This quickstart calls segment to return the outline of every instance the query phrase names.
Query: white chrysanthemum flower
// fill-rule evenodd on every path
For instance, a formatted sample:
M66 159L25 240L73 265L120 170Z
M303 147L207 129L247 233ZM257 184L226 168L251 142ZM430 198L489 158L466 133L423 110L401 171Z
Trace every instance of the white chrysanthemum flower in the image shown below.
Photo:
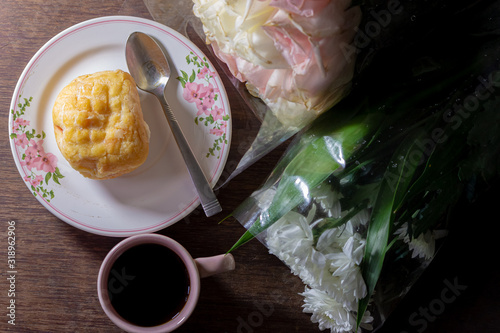
M355 231L351 221L349 221L341 226L337 228L328 229L321 234L318 240L316 248L323 253L329 253L341 251L346 242L354 235Z
M367 291L359 266L363 257L365 242L359 234L355 233L350 221L340 227L327 230L322 233L314 247L314 239L311 227L311 222L316 211L314 204L307 218L295 212L290 212L268 229L267 236L267 241L270 253L274 254L290 267L292 273L300 277L303 282L311 287L324 291L340 303L352 309L356 308L358 300L366 295Z
M338 301L347 306L354 308L359 300L364 297L367 293L366 285L362 276L359 266L362 260L364 252L365 242L359 234L353 233L351 228L336 228L325 231L319 239L317 245L317 249L323 253L329 265L329 271L333 277L338 279L341 298L336 297Z
M356 237L357 233L346 242L341 252L333 253L326 256L330 263L330 268L333 276L339 277L341 286L344 296L344 302L352 306L356 304L361 299L367 295L367 289L359 265L361 262L363 255L365 242L358 237Z
M327 217L339 218L341 215L341 207L339 199L341 198L341 194L339 192L333 191L331 186L327 183L323 183L312 191L314 191L313 198L314 196L315 200L319 205L322 210L326 213Z
M316 289L306 287L304 292L300 294L305 297L304 298L303 312L312 314L311 317L312 322L318 323L319 329L322 330L328 329L332 332L340 333L343 332L356 332L356 314L348 309L331 297L328 294ZM366 311L361 322L361 327L368 329L372 329L370 324L373 320L373 317L371 317L369 311ZM360 328L357 332L361 332Z
M350 221L351 222L353 227L356 228L360 227L361 225L366 226L369 221L370 217L370 213L368 209L363 209L353 217Z
M310 212L308 218L298 213L291 211L284 216L267 229L267 243L270 253L274 254L283 261L291 268L293 272L299 272L306 263L311 261L314 255L313 242L314 241L310 222L315 213L314 207Z
M323 252L317 250L314 246L314 239L310 225L316 211L315 204L309 213L307 218L300 214L295 212L290 212L268 228L266 241L270 253L275 255L289 267L292 273L300 277L303 282L309 286L323 290L342 299L342 292L340 289L340 278L333 276ZM335 234L330 234L331 237L323 237L324 243L333 243Z
M311 318L314 323L319 323L320 329L330 328L334 332L352 332L355 324L355 314L359 300L367 295L367 289L359 266L362 260L366 241L356 231L357 227L367 219L365 214L355 220L356 226L350 221L339 227L327 230L322 233L315 244L312 226L317 223L310 224L316 215L316 207L314 203L307 217L295 212L290 212L268 228L266 241L270 252L286 263L294 275L299 276L306 286L304 312L314 313ZM365 322L370 322L372 319L368 312Z
M435 240L446 236L447 232L443 230L438 230L432 231L428 230L425 232L421 233L418 237L410 239L408 232L408 226L405 222L399 229L395 231L395 235L400 239L407 243L412 254L412 258L423 258L427 260L431 259L435 253Z

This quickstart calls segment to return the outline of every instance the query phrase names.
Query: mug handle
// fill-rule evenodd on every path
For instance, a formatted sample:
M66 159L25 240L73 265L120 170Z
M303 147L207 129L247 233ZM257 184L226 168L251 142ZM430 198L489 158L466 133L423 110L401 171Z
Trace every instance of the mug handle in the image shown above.
M201 278L208 277L217 274L233 270L235 269L235 261L233 255L229 253L209 257L205 257L199 258L194 259L199 272Z

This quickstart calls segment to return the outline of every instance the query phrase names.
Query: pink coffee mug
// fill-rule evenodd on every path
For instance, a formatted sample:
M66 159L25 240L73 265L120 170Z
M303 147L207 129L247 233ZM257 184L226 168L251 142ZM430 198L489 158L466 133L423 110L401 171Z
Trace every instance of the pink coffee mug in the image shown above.
M184 323L192 313L198 301L200 290L200 278L235 269L234 257L230 254L204 258L193 259L186 249L173 239L157 234L142 234L127 238L118 243L106 256L100 268L97 284L99 301L104 311L114 324L127 332L148 333L170 332L176 329ZM120 272L112 271L117 260L126 261L129 257L125 254L128 249L140 249L139 245L152 244L158 249L167 248L177 256L176 261L184 267L188 280L188 292L184 304L180 306L179 312L173 317L153 326L144 326L130 321L122 317L115 308L111 301L113 297L132 285L131 280L136 277L124 271ZM172 289L178 289L183 287L174 285ZM143 281L142 285L148 285ZM161 307L161 303L156 309Z

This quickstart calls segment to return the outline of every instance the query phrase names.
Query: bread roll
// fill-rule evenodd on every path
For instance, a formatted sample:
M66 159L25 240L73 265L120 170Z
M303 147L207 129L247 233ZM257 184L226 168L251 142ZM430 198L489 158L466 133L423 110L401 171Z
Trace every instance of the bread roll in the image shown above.
M136 85L130 74L120 70L104 71L78 77L61 90L57 98L52 111L55 136L59 148L62 154L72 167L86 177L93 179L108 179L117 177L134 170L144 163L148 155L150 134L148 126L144 120Z

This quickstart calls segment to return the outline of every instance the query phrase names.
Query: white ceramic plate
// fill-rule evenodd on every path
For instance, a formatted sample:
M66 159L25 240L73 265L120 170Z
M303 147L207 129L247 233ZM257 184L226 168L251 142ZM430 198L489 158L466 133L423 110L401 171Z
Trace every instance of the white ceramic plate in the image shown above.
M124 237L136 234L156 231L172 224L185 217L199 205L197 194L160 107L154 96L140 91L141 103L145 118L151 129L150 151L146 163L133 172L115 179L100 181L85 178L72 168L60 153L54 138L51 111L56 98L61 89L77 76L104 70L121 69L128 72L125 56L125 44L130 33L137 31L149 34L161 44L168 55L172 69L172 76L167 89L167 98L210 183L214 186L222 172L228 155L231 135L230 107L223 85L213 66L193 43L177 32L156 22L135 17L114 16L95 19L75 25L55 36L38 51L27 65L18 82L12 99L9 123L9 132L12 152L19 172L28 187L42 205L59 218L73 226L95 234ZM204 99L205 109L198 108L199 103L189 91L197 91Z

